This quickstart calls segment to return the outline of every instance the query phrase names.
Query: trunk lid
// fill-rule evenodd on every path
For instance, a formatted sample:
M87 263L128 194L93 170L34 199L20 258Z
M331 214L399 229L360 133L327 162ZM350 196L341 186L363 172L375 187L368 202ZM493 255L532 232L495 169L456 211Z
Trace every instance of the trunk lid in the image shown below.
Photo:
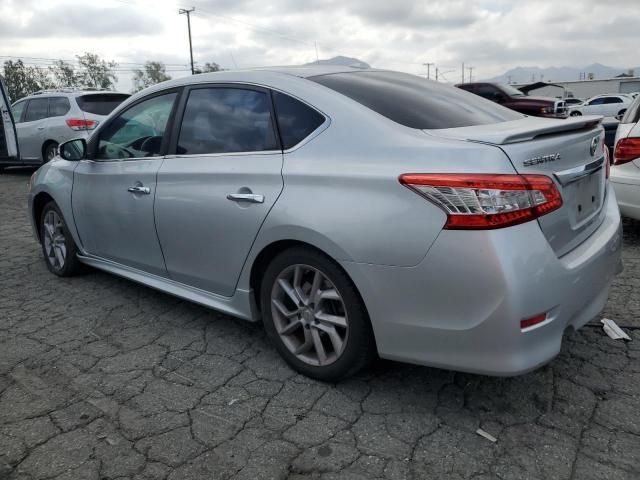
M604 132L601 125L601 116L583 116L560 120L556 120L531 117L498 124L426 131L431 135L492 145L502 150L509 158L515 170L521 174L543 174L552 178L562 196L563 207L539 218L538 222L550 245L558 256L566 254L585 240L597 229L604 217L603 205L607 193L606 170L604 148Z
M5 87L4 80L0 76L0 160L15 162L19 161L19 152L18 148L17 135L11 110L10 102Z

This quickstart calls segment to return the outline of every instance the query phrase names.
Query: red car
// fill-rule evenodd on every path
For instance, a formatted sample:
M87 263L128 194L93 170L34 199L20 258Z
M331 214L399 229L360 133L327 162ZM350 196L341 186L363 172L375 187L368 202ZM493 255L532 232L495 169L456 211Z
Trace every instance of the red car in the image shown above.
M539 97L529 96L514 87L506 84L488 83L479 83L467 83L455 85L457 87L475 94L514 110L527 115L542 117L563 118L567 117L567 110L564 100L547 97Z

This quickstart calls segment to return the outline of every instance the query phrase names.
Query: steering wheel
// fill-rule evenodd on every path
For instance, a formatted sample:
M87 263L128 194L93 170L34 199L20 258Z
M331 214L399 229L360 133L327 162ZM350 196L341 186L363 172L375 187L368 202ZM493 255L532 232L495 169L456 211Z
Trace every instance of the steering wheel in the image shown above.
M161 136L149 136L143 141L139 149L149 156L155 153L158 153L161 141Z

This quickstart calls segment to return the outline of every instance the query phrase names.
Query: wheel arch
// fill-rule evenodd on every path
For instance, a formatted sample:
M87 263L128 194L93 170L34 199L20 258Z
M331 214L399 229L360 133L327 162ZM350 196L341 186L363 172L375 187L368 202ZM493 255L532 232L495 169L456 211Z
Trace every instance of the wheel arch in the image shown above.
M37 235L38 241L42 241L39 227L43 209L44 209L45 205L51 201L55 201L53 197L48 193L43 191L36 194L33 200L32 213L34 224L37 228L35 230Z
M353 284L368 317L367 307L356 283L350 274L346 271L335 257L326 251L308 242L295 239L280 239L263 246L252 262L249 275L249 286L253 294L253 304L252 309L257 316L261 316L260 295L261 279L269 264L274 257L286 250L295 247L303 247L311 249L333 261L345 274Z

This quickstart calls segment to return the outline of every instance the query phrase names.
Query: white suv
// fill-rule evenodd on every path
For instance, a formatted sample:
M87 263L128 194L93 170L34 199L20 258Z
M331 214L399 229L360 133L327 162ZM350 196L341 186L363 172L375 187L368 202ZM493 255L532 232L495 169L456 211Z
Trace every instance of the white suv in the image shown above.
M56 155L58 144L71 139L88 136L105 117L129 96L129 94L106 91L93 91L66 89L40 91L22 99L12 105L13 116L15 120L20 150L21 164L39 165L50 160Z
M607 117L614 117L623 115L633 100L633 98L625 94L610 95L598 95L587 100L582 104L570 108L570 116L591 115L601 115Z

